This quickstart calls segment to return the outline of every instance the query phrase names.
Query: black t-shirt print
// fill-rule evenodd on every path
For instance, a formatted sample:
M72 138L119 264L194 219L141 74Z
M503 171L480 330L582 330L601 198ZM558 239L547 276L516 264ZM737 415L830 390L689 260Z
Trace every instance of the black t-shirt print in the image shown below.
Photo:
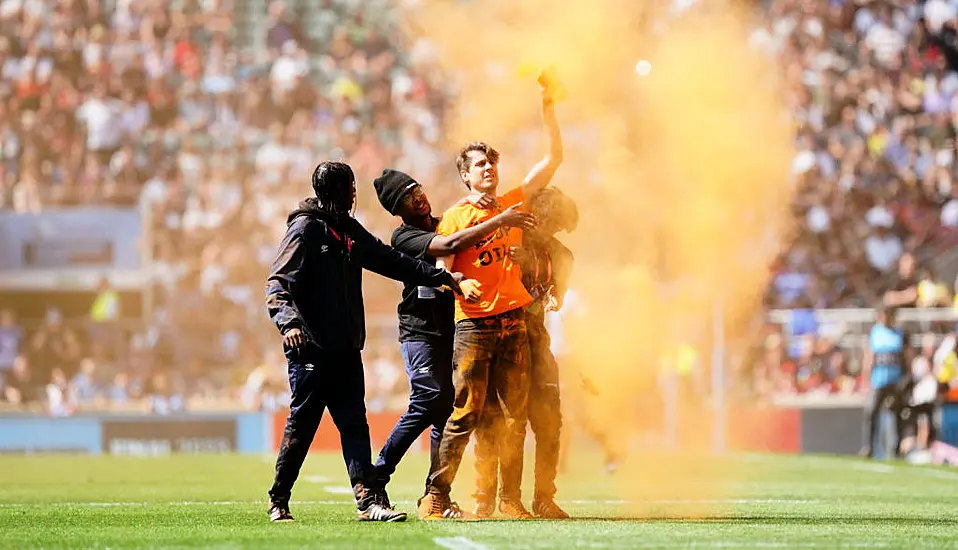
M399 321L399 342L416 341L452 340L454 332L454 297L452 292L409 284L404 284L401 301L398 307ZM438 235L433 231L426 231L403 223L392 234L391 243L394 248L407 255L435 265L435 259L428 255L429 243Z

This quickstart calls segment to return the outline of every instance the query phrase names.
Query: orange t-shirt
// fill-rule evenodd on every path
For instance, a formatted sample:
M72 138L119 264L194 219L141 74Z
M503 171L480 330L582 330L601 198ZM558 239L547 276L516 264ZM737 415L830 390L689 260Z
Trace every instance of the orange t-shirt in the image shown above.
M457 322L464 319L489 317L527 306L533 300L522 283L521 270L508 255L509 247L522 245L522 231L517 228L500 228L473 246L456 254L451 271L462 273L467 279L474 279L480 283L481 301L477 303L468 303L461 297L457 296L455 318ZM498 213L494 210L484 210L467 203L455 205L445 212L436 231L442 235L451 235L466 228L477 225ZM524 200L521 186L497 198L502 208L507 208Z

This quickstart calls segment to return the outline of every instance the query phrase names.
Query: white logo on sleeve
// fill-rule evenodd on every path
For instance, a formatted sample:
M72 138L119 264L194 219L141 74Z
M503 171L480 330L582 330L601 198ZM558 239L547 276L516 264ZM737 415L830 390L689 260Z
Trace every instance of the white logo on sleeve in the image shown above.
M313 371L314 369L314 365L310 363L308 363L304 365L304 370L309 371Z

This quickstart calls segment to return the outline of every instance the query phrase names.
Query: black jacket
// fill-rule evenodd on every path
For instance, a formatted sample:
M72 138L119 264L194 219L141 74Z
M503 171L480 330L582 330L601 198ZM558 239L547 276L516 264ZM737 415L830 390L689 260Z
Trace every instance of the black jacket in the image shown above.
M429 287L440 287L451 282L451 276L448 272L402 254L381 242L352 217L338 222L319 209L315 199L308 199L289 215L286 235L282 242L266 283L266 302L271 319L282 334L294 327L302 329L307 340L323 350L362 350L365 340L365 324L362 288L362 268L396 280Z

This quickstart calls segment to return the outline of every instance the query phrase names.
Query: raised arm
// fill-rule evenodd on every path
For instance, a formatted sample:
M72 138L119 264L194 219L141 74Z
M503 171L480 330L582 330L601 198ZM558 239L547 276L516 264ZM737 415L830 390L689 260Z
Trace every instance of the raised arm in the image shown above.
M542 104L542 116L548 140L548 152L544 158L531 169L523 183L523 193L524 197L530 197L548 185L563 160L563 148L560 130L556 116L552 92L547 85L542 85L544 80L540 77Z
M890 290L886 292L883 297L883 303L887 306L896 307L900 307L912 304L918 299L918 289L917 285L913 285L903 290L899 291Z

